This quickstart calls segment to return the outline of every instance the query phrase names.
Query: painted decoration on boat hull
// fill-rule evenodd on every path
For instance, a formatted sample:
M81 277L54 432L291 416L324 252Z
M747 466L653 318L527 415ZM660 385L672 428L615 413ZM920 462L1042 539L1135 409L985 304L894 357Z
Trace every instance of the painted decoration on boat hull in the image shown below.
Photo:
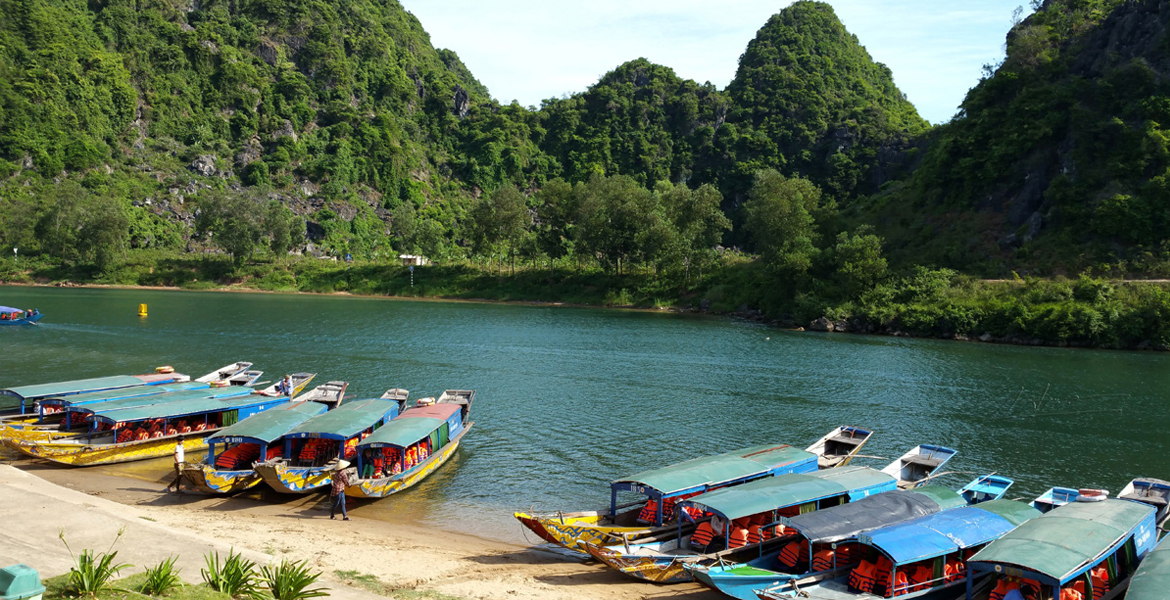
M331 473L324 467L289 467L282 461L280 462L260 463L255 466L255 471L262 479L266 483L276 491L281 493L298 494L306 494L325 488L331 484Z
M584 544L585 551L598 560L619 571L630 576L650 582L667 584L693 581L690 572L682 566L688 562L693 562L692 557L676 556L671 557L626 555L611 549L591 544Z
M535 517L517 513L517 518L524 522L527 518L536 524L540 531L530 525L529 527L544 539L577 552L586 553L581 544L590 544L599 545L611 543L625 536L635 536L649 534L654 530L646 527L628 527L595 525L602 519L600 515L576 518L564 522L556 517Z
M407 489L420 482L444 464L453 456L459 445L459 441L452 441L435 455L431 457L423 467L402 477L392 477L375 480L363 480L358 483L347 488L346 493L356 498L382 498Z
M177 439L165 437L117 444L105 444L89 446L68 442L16 442L15 446L17 450L26 455L70 466L86 466L110 464L173 456ZM203 452L208 448L204 437L191 437L189 433L183 442L185 453Z
M259 485L263 479L253 470L239 470L229 471L216 469L207 465L189 466L183 470L184 479L197 490L206 494L221 495L235 494Z

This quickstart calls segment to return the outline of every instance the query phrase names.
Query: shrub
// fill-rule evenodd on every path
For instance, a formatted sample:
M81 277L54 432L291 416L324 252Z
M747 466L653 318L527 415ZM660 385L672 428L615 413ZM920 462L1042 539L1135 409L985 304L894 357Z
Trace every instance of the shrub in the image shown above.
M165 594L177 587L181 586L182 582L178 574L180 570L174 567L177 557L172 556L153 567L145 571L146 579L141 588L141 592L148 595L156 596Z
M240 555L231 550L221 565L218 552L209 553L206 557L207 568L200 571L204 580L213 590L229 594L234 597L243 597L258 598L260 593L254 562L246 560Z
M329 595L325 588L308 588L317 581L321 573L311 573L305 562L289 562L283 559L279 566L273 567L265 566L261 568L261 577L275 600L302 600Z
M107 551L103 553L95 553L89 549L82 550L80 556L75 556L65 539L63 530L59 533L59 537L68 550L75 563L69 574L69 588L79 595L83 594L94 595L101 590L109 587L109 582L121 571L132 566L128 564L115 564L117 551L110 552L125 531L121 528Z

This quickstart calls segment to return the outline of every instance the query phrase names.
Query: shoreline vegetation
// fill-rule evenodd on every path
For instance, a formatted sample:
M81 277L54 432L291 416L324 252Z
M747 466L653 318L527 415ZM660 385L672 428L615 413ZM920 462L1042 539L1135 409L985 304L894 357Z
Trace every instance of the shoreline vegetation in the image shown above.
M154 253L132 253L123 264L103 270L60 264L47 258L0 261L0 284L52 287L92 287L284 293L332 294L422 300L466 301L653 310L738 317L785 329L867 334L1041 346L1170 351L1170 281L1098 278L1082 275L1076 279L1021 277L993 280L978 279L945 269L916 268L903 275L887 275L849 294L830 288L832 277L799 285L806 290L794 294L765 264L732 252L723 252L692 287L681 286L674 279L656 275L652 269L632 269L621 275L573 265L521 266L503 272L469 260L414 268L413 279L407 266L370 261L340 261L306 257L254 260L240 265L222 256L159 255Z

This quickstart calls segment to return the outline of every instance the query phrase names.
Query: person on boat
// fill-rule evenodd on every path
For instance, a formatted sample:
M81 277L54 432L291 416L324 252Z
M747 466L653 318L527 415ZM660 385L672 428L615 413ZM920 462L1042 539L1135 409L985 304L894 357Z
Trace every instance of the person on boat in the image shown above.
M290 376L286 375L282 380L277 390L279 394L289 396L291 396L291 380Z
M182 494L181 485L182 471L185 459L184 437L181 435L176 438L176 443L173 456L174 458L174 479L166 488L167 492L172 491Z
M350 463L345 460L340 460L332 474L332 486L331 493L332 499L331 506L330 519L335 519L335 513L339 506L344 520L349 521L346 510L346 505L345 490L350 484L346 469L349 467Z

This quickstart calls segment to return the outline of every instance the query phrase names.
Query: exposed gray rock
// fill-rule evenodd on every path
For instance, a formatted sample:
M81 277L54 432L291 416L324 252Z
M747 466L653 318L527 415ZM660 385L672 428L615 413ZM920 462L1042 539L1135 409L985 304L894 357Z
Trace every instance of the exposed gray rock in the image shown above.
M235 157L235 164L241 167L245 166L260 159L262 154L262 147L258 138L254 137L249 140Z
M453 97L453 106L454 114L461 119L467 115L470 109L470 97L467 91L460 86L456 84Z
M986 332L982 334L977 338L982 342L990 342L993 340L993 336L988 332Z
M267 41L262 41L256 52L259 57L265 62L271 66L275 66L279 60L279 47L274 43Z
M205 177L211 177L218 174L218 170L216 166L216 157L213 155L200 155L187 167L196 173Z
M298 141L298 136L290 120L285 119L281 127L272 134L273 141L276 141L289 136L294 142Z
M202 40L199 44L213 54L218 54L219 52L218 46L213 42L209 40Z
M834 331L834 323L824 317L822 317L815 320L809 325L808 330L822 332L830 332Z
M1028 231L1024 237L1024 242L1029 242L1037 236L1043 224L1043 218L1038 211L1033 213L1027 220Z

